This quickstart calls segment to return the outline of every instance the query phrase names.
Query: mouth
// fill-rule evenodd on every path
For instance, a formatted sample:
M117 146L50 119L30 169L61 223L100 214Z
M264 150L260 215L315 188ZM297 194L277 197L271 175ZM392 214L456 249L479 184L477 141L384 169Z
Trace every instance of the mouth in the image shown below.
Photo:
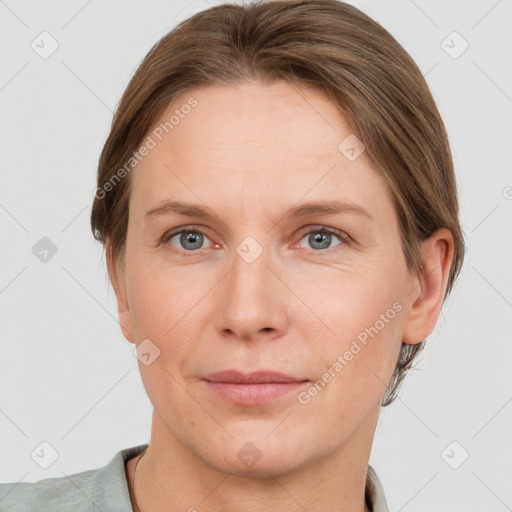
M300 389L309 383L309 379L287 375L279 372L263 370L246 374L237 370L228 370L209 374L201 378L208 385L208 389L224 399L239 405L256 405L271 402Z

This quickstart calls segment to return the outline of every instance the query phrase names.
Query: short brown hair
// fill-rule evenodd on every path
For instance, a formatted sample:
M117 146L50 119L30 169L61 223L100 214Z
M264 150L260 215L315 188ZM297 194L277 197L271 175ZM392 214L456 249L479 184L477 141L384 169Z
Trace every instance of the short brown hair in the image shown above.
M339 107L354 133L365 145L367 155L388 184L399 221L402 248L409 271L415 275L424 268L420 243L443 226L453 234L454 252L444 300L449 293L462 267L465 245L458 215L458 200L452 159L446 130L426 81L414 61L388 31L357 8L338 0L262 0L243 5L225 3L202 11L182 22L156 43L140 65L127 87L115 112L110 132L100 156L97 177L97 191L91 211L91 227L95 238L103 244L110 242L114 259L123 266L127 231L131 173L114 184L112 178L134 154L151 128L177 96L198 87L255 80L267 83L278 80L319 88ZM395 371L382 403L384 407L394 400L404 377L427 340L422 340L418 345L403 344Z

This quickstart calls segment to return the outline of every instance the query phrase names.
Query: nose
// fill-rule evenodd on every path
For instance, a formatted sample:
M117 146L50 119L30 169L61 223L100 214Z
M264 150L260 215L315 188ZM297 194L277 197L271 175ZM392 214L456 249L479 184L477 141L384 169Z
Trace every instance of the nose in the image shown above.
M292 299L292 294L280 278L278 261L272 260L271 252L250 238L246 244L242 243L229 261L230 265L226 275L216 287L216 301L215 326L223 335L246 341L264 337L265 339L281 337L286 331L289 323L288 310L289 303Z

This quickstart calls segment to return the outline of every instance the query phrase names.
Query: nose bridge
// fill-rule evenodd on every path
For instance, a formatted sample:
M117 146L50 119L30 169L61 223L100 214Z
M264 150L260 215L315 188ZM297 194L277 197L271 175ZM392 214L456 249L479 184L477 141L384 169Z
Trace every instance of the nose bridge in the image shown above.
M222 289L223 296L218 316L221 324L217 326L222 330L228 329L242 338L249 338L257 333L262 329L272 328L276 330L283 330L285 320L285 309L282 303L283 293L276 288L280 285L279 281L271 270L273 264L269 248L258 242L255 237L249 236L242 240L234 250L231 260L230 270L223 282Z

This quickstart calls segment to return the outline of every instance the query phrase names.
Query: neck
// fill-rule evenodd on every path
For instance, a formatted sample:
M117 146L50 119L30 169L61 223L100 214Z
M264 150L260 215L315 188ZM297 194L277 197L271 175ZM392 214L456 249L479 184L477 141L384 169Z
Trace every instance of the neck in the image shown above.
M135 511L142 512L174 512L186 510L192 512L206 509L212 512L220 512L239 509L254 512L277 510L281 512L294 512L301 509L312 512L336 509L341 512L370 512L364 498L368 463L375 424L373 430L355 434L349 442L337 451L315 462L307 464L285 473L253 476L220 471L183 446L168 430L158 415L154 413L151 440L143 457L130 460L127 466L130 494ZM134 475L135 465L139 462L137 469ZM130 486L135 475L134 486Z

